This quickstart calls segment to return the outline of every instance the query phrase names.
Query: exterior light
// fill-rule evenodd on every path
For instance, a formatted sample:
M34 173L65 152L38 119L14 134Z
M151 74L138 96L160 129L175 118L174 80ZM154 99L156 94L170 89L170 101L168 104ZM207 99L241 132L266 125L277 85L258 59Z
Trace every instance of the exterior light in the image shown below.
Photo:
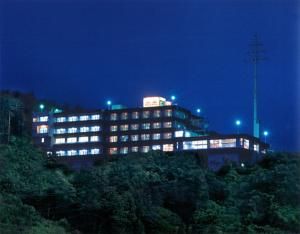
M241 121L240 120L236 120L235 123L235 124L237 127L237 134L239 134L239 128L241 125Z
M176 100L176 96L174 95L172 95L171 98L172 101L175 101Z
M43 111L45 107L44 104L40 104L39 107L41 111Z
M195 111L199 114L201 111L201 109L199 108Z
M265 142L266 144L266 139L269 134L269 132L268 131L264 131L263 133Z
M241 121L240 120L236 120L236 122L235 122L237 126L240 126L241 125Z
M241 167L245 167L245 164L243 163L241 163Z
M108 100L106 103L108 107L109 110L112 103L111 100Z

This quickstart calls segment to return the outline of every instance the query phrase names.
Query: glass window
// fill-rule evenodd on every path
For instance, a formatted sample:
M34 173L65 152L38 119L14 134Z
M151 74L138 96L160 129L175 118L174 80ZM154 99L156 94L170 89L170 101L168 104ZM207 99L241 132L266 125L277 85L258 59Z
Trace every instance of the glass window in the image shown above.
M128 135L122 135L121 138L121 142L127 142L128 140Z
M77 121L78 119L78 117L76 116L70 116L69 118L68 116L68 121L71 122Z
M166 152L173 151L174 149L174 148L173 144L164 144L163 147L163 151Z
M56 155L59 156L65 156L66 154L66 152L61 150L62 151L56 151Z
M98 114L93 114L95 115L91 115L91 119L94 120L99 120L100 119L100 115Z
M150 123L143 123L142 125L142 129L150 129Z
M177 118L184 119L186 118L186 114L180 111L176 111L175 114Z
M208 145L208 144L207 140L200 140L196 141L184 141L183 144L183 149L186 150L203 149L207 149Z
M48 120L48 116L43 116L39 118L39 121L42 122L47 122Z
M66 133L66 129L64 128L58 128L60 129L56 129L55 132L57 134L62 134Z
M160 122L156 122L154 123L153 124L153 128L156 129L161 128L161 123Z
M127 154L128 152L128 147L123 147L121 148L120 149L120 153L123 154Z
M68 150L67 153L68 156L72 156L77 155L77 151L75 150Z
M112 147L114 148L109 148L109 154L117 154L118 152L118 148L116 147Z
M172 110L171 109L167 109L166 111L165 109L165 116L167 117L171 117L172 115Z
M131 148L131 152L138 152L138 146L134 146Z
M120 125L120 130L123 131L128 131L128 124L123 124L125 125Z
M139 124L131 124L131 130L138 130L139 128Z
M65 142L65 138L56 138L55 140L55 144L64 144Z
M249 149L249 140L248 139L244 139L244 147L245 149Z
M88 132L89 131L89 127L80 127L80 132Z
M110 116L110 120L114 121L117 120L117 113L112 113Z
M172 126L172 122L164 122L164 128L171 128Z
M118 136L110 136L109 141L110 142L117 142L118 140Z
M99 154L100 153L100 149L96 148L92 149L91 150L91 154Z
M254 147L254 151L260 152L259 151L259 145L258 144L254 144L253 147Z
M139 117L139 112L132 112L132 119L138 119Z
M33 122L37 122L37 118L33 118L32 122L33 120Z
M152 148L152 150L161 150L161 146L159 145L153 145Z
M213 140L210 140L210 148L225 148L236 147L236 139L217 139Z
M141 140L150 140L150 134L141 134Z
M77 128L73 127L72 128L68 128L68 133L76 133L77 132Z
M88 150L86 149L82 149L80 150L79 151L79 155L87 155L88 154Z
M150 111L143 111L143 118L149 118L150 116Z
M123 120L127 120L128 118L128 114L129 113L125 112L121 114L121 119Z
M39 125L41 126L37 126L37 133L41 134L48 133L48 125Z
M58 117L56 120L56 122L66 122L66 117Z
M139 135L131 135L131 141L138 141L139 139Z
M172 133L164 133L163 136L164 139L171 139L172 137Z
M99 136L91 136L90 139L91 142L98 142L99 140Z
M160 133L156 133L154 134L153 135L153 140L159 140L161 136L161 134Z
M85 121L89 120L89 116L88 115L84 115L79 117L80 121Z
M75 137L70 137L68 138L67 139L67 143L76 143L77 142L77 138Z
M159 110L154 110L153 115L156 119L157 118L161 116L161 111Z
M175 133L175 137L183 137L184 133L184 131L176 131Z
M145 153L149 152L150 148L149 146L142 146L142 152Z
M100 131L100 126L91 126L91 131L94 132Z
M87 142L89 141L89 137L85 136L82 136L81 138L80 136L78 142L82 143Z
M41 138L41 143L44 143L45 142L45 138L43 138L45 137Z
M117 125L114 125L110 126L110 131L114 132L117 131L118 131L118 126Z

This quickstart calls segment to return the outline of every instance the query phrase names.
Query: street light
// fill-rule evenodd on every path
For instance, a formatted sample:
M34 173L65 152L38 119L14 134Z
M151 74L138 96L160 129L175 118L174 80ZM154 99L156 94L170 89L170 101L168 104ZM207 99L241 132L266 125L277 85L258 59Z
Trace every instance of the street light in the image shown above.
M264 131L263 133L265 142L266 144L266 139L269 134L269 132L268 131Z
M108 107L109 111L110 109L110 107L112 103L111 100L108 100L106 103Z
M172 95L171 98L172 101L175 101L176 100L176 96L174 95Z
M44 104L40 104L39 107L42 113L42 111L43 111L45 107Z
M241 124L241 121L240 120L236 120L235 123L235 124L237 127L237 134L239 134L239 128Z
M201 110L199 107L196 111L199 115L201 111Z

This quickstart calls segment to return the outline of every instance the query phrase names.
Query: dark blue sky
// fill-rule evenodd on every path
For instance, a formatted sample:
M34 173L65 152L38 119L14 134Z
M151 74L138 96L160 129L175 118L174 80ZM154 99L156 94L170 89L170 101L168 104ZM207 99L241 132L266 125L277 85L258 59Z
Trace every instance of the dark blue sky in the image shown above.
M99 1L93 0L72 1L38 0L1 0L1 65L0 88L34 92L38 97L54 100L60 103L78 104L90 108L103 107L108 97L115 103L121 103L131 107L142 105L142 96L157 95L168 97L172 94L178 96L178 104L193 110L200 107L210 124L210 129L226 133L235 132L234 120L239 117L242 121L242 131L252 133L252 65L246 62L248 45L256 32L265 45L267 60L259 66L258 88L259 112L262 128L270 131L269 141L274 149L279 150L300 151L299 135L300 131L299 117L299 29L299 1L289 0L188 0L184 1L148 0Z

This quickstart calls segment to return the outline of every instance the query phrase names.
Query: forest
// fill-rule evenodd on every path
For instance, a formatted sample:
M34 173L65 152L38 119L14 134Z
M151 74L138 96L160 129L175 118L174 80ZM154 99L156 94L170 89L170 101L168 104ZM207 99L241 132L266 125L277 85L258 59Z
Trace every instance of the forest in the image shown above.
M201 167L199 157L187 154L173 155L167 155L162 152L150 152L146 154L136 154L118 158L102 160L89 170L77 172L73 171L49 158L34 146L28 137L12 137L9 144L0 144L0 234L26 233L30 234L91 233L156 233L176 233L180 234L207 233L299 233L300 227L300 209L299 154L283 153L270 153L259 163L250 167L237 167L233 165L226 165L217 172L213 172Z

